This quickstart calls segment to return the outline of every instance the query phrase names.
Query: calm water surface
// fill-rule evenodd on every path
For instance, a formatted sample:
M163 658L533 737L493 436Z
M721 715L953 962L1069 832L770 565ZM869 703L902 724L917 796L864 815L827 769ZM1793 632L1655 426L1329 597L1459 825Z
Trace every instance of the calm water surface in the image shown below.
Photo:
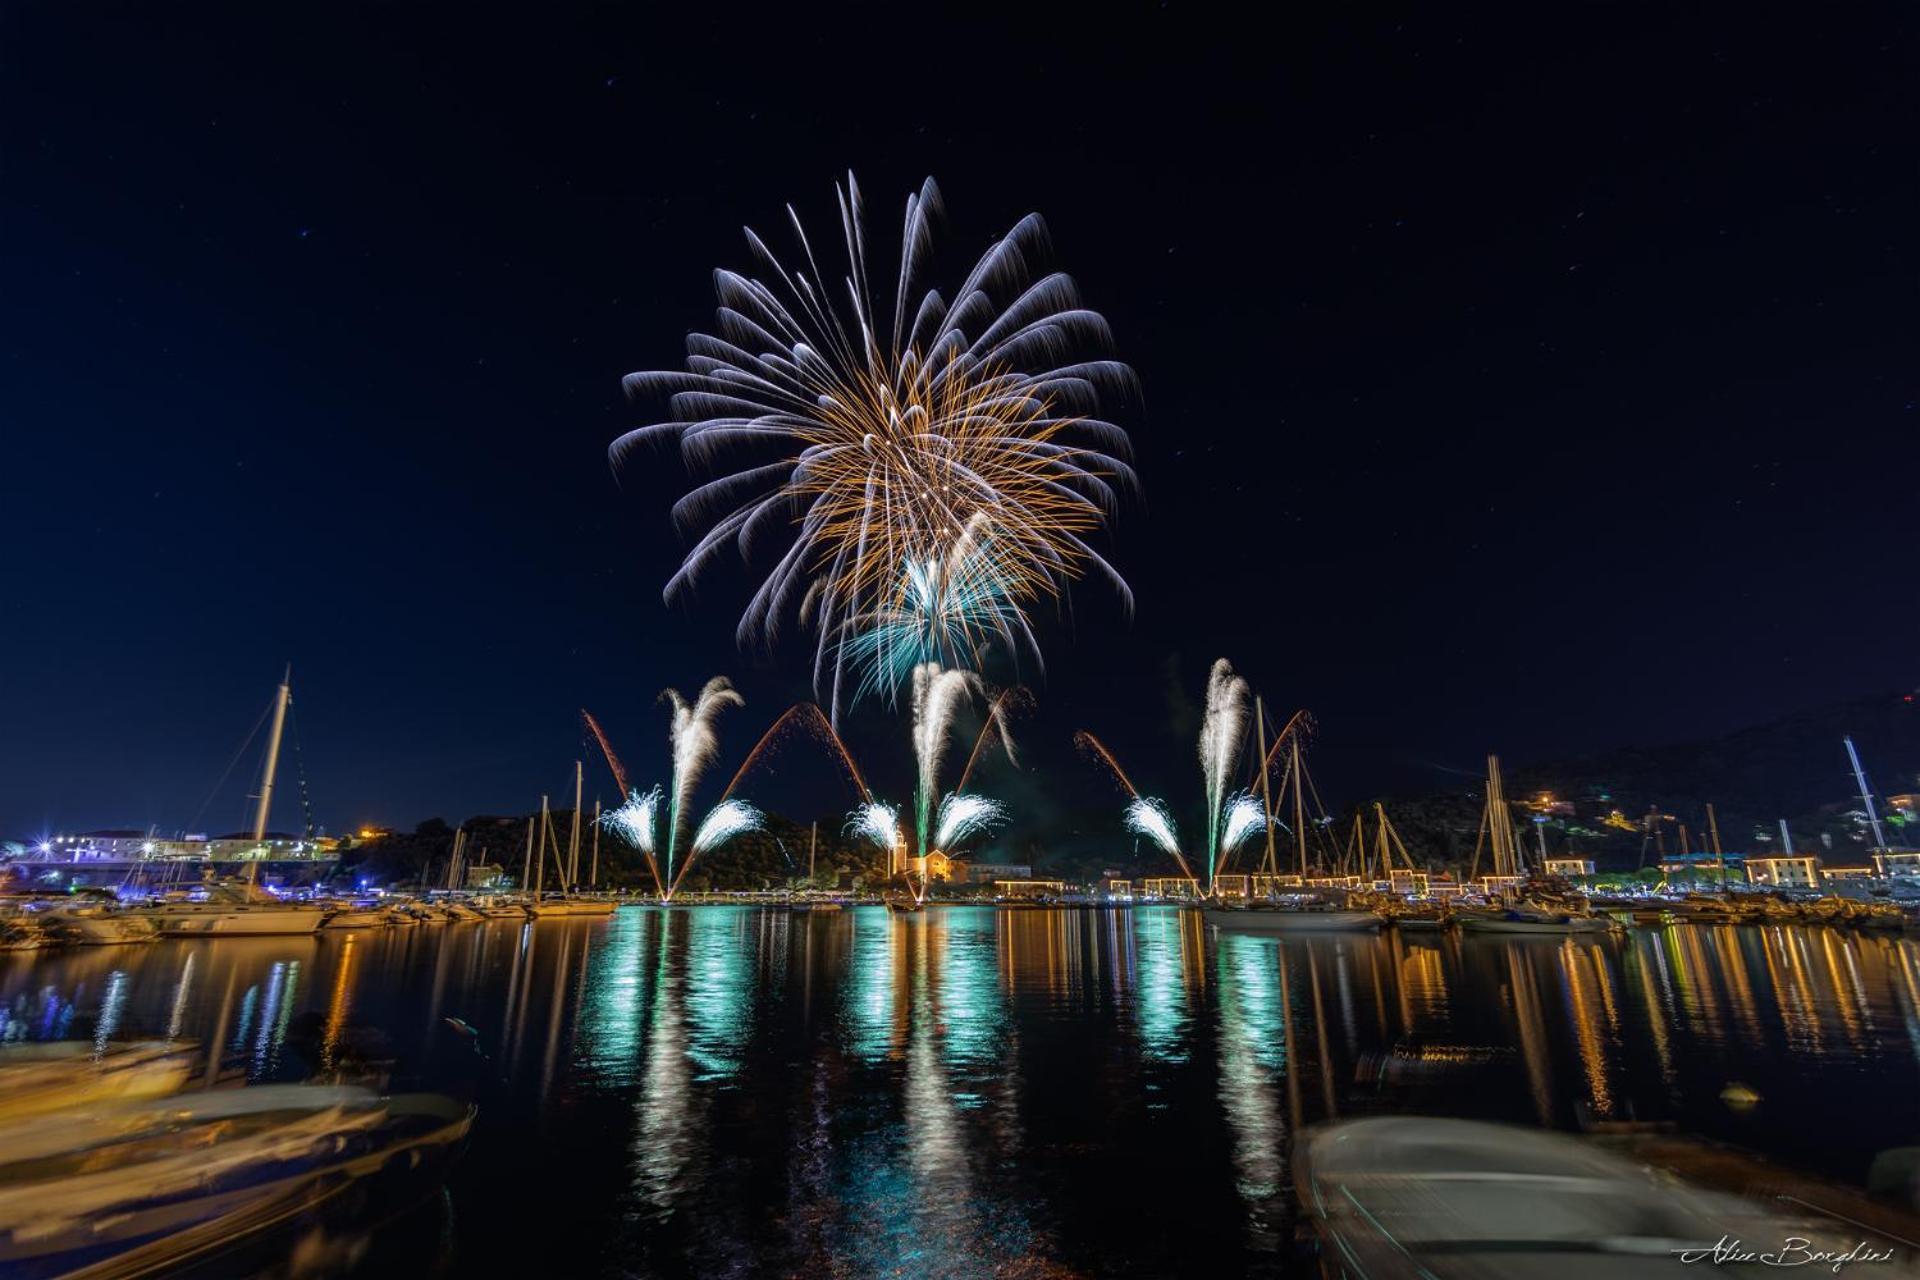
M1285 1143L1295 1124L1379 1112L1448 1113L1573 1128L1585 1117L1661 1119L1857 1182L1877 1148L1907 1139L1920 1091L1920 950L1912 940L1807 928L1677 927L1594 941L1353 935L1295 942L1211 932L1183 911L935 909L913 918L871 907L811 916L749 908L624 909L611 919L468 924L299 939L231 939L0 957L0 1037L35 1039L173 1034L219 1044L225 1068L262 1080L385 1069L393 1087L469 1095L481 1108L470 1146L442 1196L375 1233L348 1233L333 1258L361 1272L583 1275L1051 1276L1295 1271ZM1759 1090L1759 1106L1736 1113L1718 1099L1731 1080Z

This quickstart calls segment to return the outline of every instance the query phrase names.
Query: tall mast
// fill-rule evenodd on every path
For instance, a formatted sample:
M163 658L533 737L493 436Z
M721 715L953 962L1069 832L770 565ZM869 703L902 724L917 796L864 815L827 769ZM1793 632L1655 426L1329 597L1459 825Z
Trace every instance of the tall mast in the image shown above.
M1276 857L1269 773L1267 766L1267 748L1264 721L1263 703L1260 696L1256 694L1256 715L1263 809L1265 818L1266 836L1266 845L1263 870L1271 874L1276 870Z
M1887 847L1869 786L1850 735L1843 738L1873 835L1875 849L1883 849Z
M549 797L543 793L541 808L541 848L539 858L535 860L535 899L539 898L544 886L544 864L547 851L547 841L549 829Z
M597 797L593 825L592 860L590 878L590 888L597 889L598 852L600 839L601 821L601 803Z
M808 880L811 887L815 873L815 858L817 842L817 819L810 825L809 858L809 865Z
M1706 810L1711 842L1716 861L1717 878L1720 886L1724 890L1726 883L1726 875L1724 855L1718 831L1715 810L1712 803L1707 803Z
M525 859L523 863L523 872L519 886L521 891L525 892L529 886L532 874L532 858L534 838L534 821L530 814L528 821L527 838Z
M1294 799L1295 832L1297 849L1297 865L1299 873L1304 876L1307 870L1307 855L1305 833L1304 802L1302 788L1300 751L1298 734L1290 736L1290 752Z
M575 794L570 826L569 851L566 873L566 888L569 892L578 883L579 821L582 805L582 764L577 759L575 770Z
M1513 864L1513 830L1507 818L1507 799L1500 786L1500 756L1487 756L1486 761L1486 834L1494 846L1494 875L1515 875Z
M284 677L278 688L267 751L263 781L255 813L253 838L256 842L265 838L286 716L290 701L291 667L288 663Z

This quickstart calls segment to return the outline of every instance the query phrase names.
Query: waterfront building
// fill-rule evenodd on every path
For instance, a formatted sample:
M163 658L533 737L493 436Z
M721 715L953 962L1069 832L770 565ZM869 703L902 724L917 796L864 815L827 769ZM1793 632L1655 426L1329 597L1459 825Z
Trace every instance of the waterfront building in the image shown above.
M1020 880L1032 878L1031 865L1021 864L1001 864L977 862L960 864L965 868L964 883L983 884L1004 880Z
M1920 878L1920 851L1881 850L1873 854L1874 863L1880 875L1889 878L1899 877Z
M1022 878L1023 879L998 880L994 882L997 897L1009 900L1052 898L1064 896L1067 887L1065 881Z
M1592 876L1595 871L1595 864L1592 859L1580 857L1545 858L1544 869L1546 874L1570 877Z
M1217 898L1245 898L1249 896L1249 878L1245 875L1219 875L1214 878L1214 893Z
M1124 878L1106 877L1100 883L1101 892L1111 901L1131 901L1134 896L1131 879Z
M1390 892L1397 895L1410 898L1424 899L1430 896L1431 876L1426 872L1403 868L1389 870L1387 887Z
M1817 888L1820 882L1820 871L1817 858L1810 855L1789 855L1746 859L1745 866L1746 877L1753 885L1777 888Z
M1202 896L1198 882L1194 877L1163 877L1145 879L1142 883L1142 896L1149 899L1160 899L1180 901L1198 901Z

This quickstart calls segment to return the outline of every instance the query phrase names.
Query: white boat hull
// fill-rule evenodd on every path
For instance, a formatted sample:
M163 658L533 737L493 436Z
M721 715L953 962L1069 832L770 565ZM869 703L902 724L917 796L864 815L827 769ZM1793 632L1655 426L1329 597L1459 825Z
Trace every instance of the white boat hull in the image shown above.
M1348 932L1378 930L1384 921L1373 912L1340 910L1300 911L1254 908L1242 910L1203 909L1202 916L1207 924L1229 931L1267 933Z
M242 904L161 908L154 913L160 936L276 936L312 934L320 928L324 917L322 912L308 907Z
M98 914L68 914L56 911L47 915L46 924L66 941L80 945L117 945L152 941L160 935L155 921L125 912L106 912Z
M1512 934L1553 934L1596 933L1610 931L1611 922L1597 919L1577 918L1561 921L1513 919L1467 915L1458 918L1462 930L1473 932Z

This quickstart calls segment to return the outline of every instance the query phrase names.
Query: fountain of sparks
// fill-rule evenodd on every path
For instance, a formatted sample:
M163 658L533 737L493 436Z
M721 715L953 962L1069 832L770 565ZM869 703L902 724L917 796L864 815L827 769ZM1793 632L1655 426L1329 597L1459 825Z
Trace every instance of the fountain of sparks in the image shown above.
M1246 727L1249 687L1244 679L1235 674L1230 663L1224 658L1216 660L1210 672L1199 745L1207 806L1207 886L1210 893L1222 853L1220 846L1222 812L1228 784L1234 771Z
M713 726L720 711L728 706L744 706L744 700L725 677L715 677L707 682L690 704L677 690L665 689L660 696L671 703L672 713L669 734L672 762L672 779L667 820L668 834L664 855L666 890L669 896L679 880L673 868L683 819L700 777L717 752L718 740Z
M968 838L986 831L1006 818L1006 807L999 802L979 795L955 792L947 795L940 805L934 838L937 848L950 851Z

